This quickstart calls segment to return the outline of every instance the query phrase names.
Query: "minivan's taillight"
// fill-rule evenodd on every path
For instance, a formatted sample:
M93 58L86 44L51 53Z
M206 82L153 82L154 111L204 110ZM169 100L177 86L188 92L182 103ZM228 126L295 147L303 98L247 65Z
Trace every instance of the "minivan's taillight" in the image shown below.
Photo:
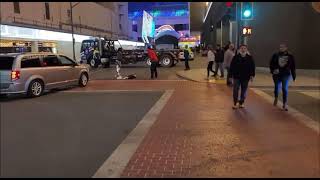
M11 74L11 80L16 80L20 79L20 71L12 71Z

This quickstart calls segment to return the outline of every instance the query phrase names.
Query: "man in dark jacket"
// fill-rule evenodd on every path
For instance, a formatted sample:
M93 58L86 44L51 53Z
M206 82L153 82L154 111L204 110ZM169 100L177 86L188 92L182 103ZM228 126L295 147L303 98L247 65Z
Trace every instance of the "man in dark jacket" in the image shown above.
M275 84L274 91L275 100L274 101L274 106L276 106L278 101L278 95L280 84L282 84L283 102L283 108L286 112L288 110L287 107L288 85L289 86L290 77L291 75L293 79L295 82L296 77L295 68L295 61L293 55L288 52L288 48L285 44L281 44L280 47L279 52L275 53L272 57L270 63L270 73L272 74L274 83Z
M255 75L255 64L251 55L248 54L247 46L245 45L241 45L240 48L239 53L234 56L231 63L230 68L230 75L233 79L234 84L233 89L233 98L234 102L233 109L237 109L238 97L239 89L241 86L241 92L240 99L239 104L240 102L240 108L244 108L244 103L246 96L249 80L253 81L253 79Z
M189 54L188 45L186 45L184 51L183 49L184 54L185 68L185 70L190 70L189 63Z
M216 64L215 68L215 72L214 76L216 77L218 73L218 68L220 71L220 75L221 73L220 77L223 78L224 76L224 69L223 65L224 57L224 51L218 43L215 54L215 60Z

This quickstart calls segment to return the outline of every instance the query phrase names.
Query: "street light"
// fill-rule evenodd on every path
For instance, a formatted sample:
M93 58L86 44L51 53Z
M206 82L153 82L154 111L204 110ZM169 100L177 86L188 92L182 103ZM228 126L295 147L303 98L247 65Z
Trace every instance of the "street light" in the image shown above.
M73 8L79 4L81 2L79 2L75 4L73 6L71 1L70 4L70 9L71 23L72 36L73 50L73 57L74 61L76 61L75 54L75 45L74 32L73 17Z

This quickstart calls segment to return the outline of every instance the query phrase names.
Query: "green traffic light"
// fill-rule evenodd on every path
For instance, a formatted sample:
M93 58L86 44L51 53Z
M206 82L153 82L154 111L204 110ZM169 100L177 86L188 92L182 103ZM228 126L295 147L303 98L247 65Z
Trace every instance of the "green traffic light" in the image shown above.
M243 14L245 18L246 17L247 18L251 16L251 11L249 10L245 10Z

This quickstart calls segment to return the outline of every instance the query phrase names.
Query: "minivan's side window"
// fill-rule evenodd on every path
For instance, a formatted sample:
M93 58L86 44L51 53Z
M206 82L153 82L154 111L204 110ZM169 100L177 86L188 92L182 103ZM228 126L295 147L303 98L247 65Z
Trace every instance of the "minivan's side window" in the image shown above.
M59 66L60 64L58 59L57 56L53 55L51 56L46 56L43 58L43 62L45 65L46 66L50 67L55 66Z
M60 56L60 61L62 66L70 66L74 65L74 62L67 57L63 56Z
M25 57L27 58L23 58L21 61L21 68L28 68L41 67L41 65L40 58L38 57Z

